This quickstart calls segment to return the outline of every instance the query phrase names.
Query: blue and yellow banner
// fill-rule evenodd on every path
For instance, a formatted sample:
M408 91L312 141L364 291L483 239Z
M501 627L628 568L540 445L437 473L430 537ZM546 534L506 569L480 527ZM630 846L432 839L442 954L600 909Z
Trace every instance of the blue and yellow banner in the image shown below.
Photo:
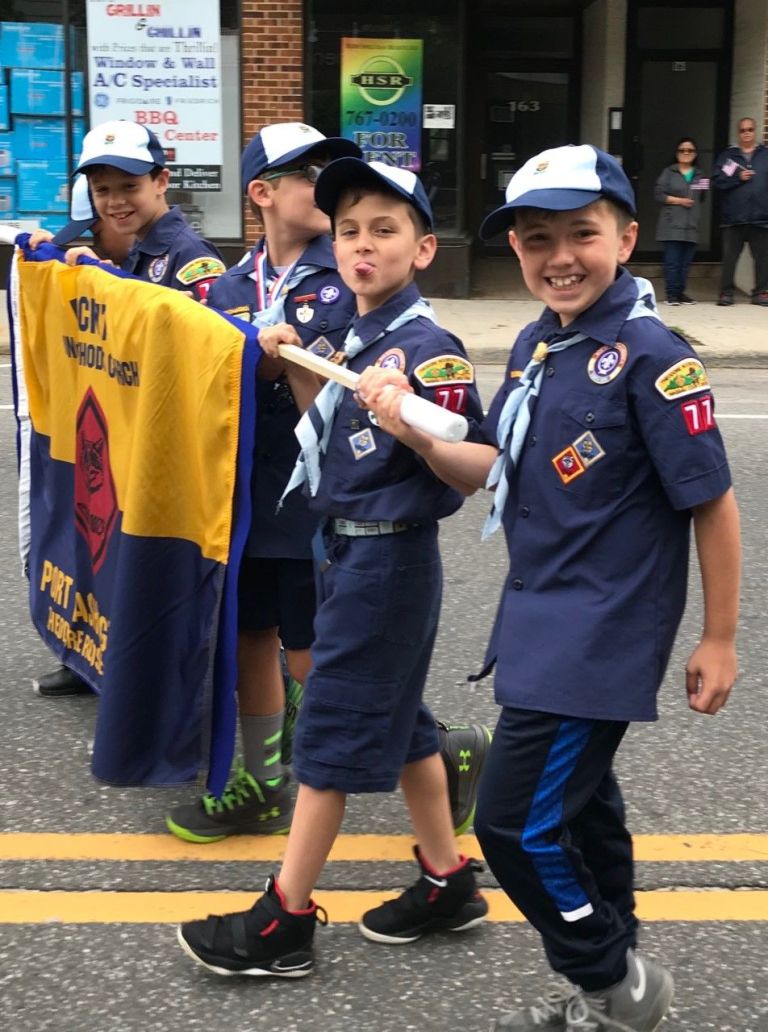
M33 624L52 651L100 694L93 759L93 774L107 782L124 785L159 785L190 781L207 768L209 789L219 794L226 780L232 756L236 715L236 580L250 519L250 478L254 441L255 371L260 353L253 328L206 308L177 291L145 283L95 263L66 266L58 249L44 244L34 252L17 247L9 286L20 447L20 526Z

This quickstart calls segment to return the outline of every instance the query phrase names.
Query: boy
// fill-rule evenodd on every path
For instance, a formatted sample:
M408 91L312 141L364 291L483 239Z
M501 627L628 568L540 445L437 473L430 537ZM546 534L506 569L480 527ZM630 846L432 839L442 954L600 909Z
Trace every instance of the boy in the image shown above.
M97 213L106 227L135 240L121 268L145 281L189 292L198 300L204 300L211 285L226 269L215 247L191 230L178 206L169 207L166 197L169 179L165 156L157 136L143 125L123 120L100 123L84 137L80 161L76 170L86 175Z
M659 1025L672 999L672 977L665 969L637 955L631 842L611 762L629 721L656 719L656 697L685 603L690 523L693 519L704 590L704 632L685 669L689 707L713 715L725 704L736 676L735 638L739 575L739 525L729 472L705 370L689 345L657 320L649 287L619 267L630 257L637 235L633 189L617 161L591 146L547 150L529 161L511 178L504 205L486 218L480 233L486 239L507 228L528 289L547 306L540 319L522 331L510 355L505 380L482 427L488 443L442 444L404 426L397 417L399 398L386 384L406 387L400 376L366 372L357 388L382 425L408 444L441 476L469 492L487 484L496 491L488 527L505 526L510 567L489 650L486 672L496 663L496 699L503 706L482 780L475 827L484 855L501 886L541 934L550 965L576 987L496 1020L494 1029L653 1030Z
M277 506L300 451L293 431L300 417L282 362L264 357L260 366L257 449L252 486L252 525L239 579L238 703L244 760L219 800L208 793L194 803L176 807L165 819L170 831L188 842L211 843L233 834L286 833L291 819L291 800L285 768L291 763L290 744L302 687L310 671L315 599L312 541L318 522L300 492L291 493L276 516ZM246 147L241 162L243 188L254 215L264 224L264 237L211 287L208 304L261 325L261 342L282 331L271 324L292 328L301 346L326 358L339 353L355 310L355 296L339 277L329 234L330 220L315 204L314 185L323 167L333 158L361 155L358 147L348 139L328 138L303 123L283 123L264 127ZM464 831L473 817L476 779L487 749L488 730L475 725L458 729L440 728L443 756L453 791L452 806L457 834ZM281 644L291 680L286 701L280 665ZM473 752L469 764L459 757ZM312 381L308 404L317 387Z
M437 627L441 587L436 521L458 509L463 500L361 410L352 395L328 383L296 429L304 451L290 484L299 483L308 470L311 511L325 520L326 561L322 565L311 669L296 729L293 767L300 787L282 869L250 911L184 924L178 931L183 950L215 973L302 977L313 968L312 941L319 910L310 896L341 826L347 792L393 791L400 779L418 842L419 881L400 897L364 914L359 928L370 940L406 944L435 929L465 930L483 921L488 906L476 889L474 863L456 851L437 728L421 698ZM319 208L331 216L339 274L357 298L357 316L345 340L344 355L355 372L372 363L408 371L420 393L476 420L481 414L472 368L459 341L438 328L412 280L417 269L427 268L435 252L431 207L414 173L348 157L332 162L319 176L315 196ZM311 389L305 370L290 365L290 380ZM263 344L269 353L278 354L274 337ZM289 343L293 336L285 326L278 336Z

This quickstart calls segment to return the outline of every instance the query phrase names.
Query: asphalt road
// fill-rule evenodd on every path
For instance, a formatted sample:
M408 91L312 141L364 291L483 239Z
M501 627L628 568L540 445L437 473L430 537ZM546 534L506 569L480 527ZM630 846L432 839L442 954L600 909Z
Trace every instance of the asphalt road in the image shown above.
M10 406L9 369L0 370L0 657L5 673L0 685L0 1029L4 1032L369 1032L485 1031L493 1013L542 992L550 979L535 934L523 924L501 919L465 936L446 936L409 947L381 947L361 939L352 923L334 923L317 935L318 968L313 977L295 982L217 979L192 965L176 945L169 913L186 892L258 892L275 860L153 859L99 859L99 848L87 859L61 860L59 845L82 833L163 835L163 814L195 789L116 789L99 784L89 774L88 757L97 703L94 697L52 701L32 695L30 679L51 666L51 658L29 624L16 547L14 422ZM729 708L715 719L692 715L686 705L682 671L701 621L700 593L693 567L690 600L661 698L662 717L658 725L633 727L622 747L618 764L632 829L638 836L661 836L661 859L638 862L638 887L662 906L643 932L643 948L672 967L678 985L674 1011L663 1028L683 1032L766 1032L768 1026L768 922L768 767L766 763L766 553L763 521L768 502L768 370L715 369L712 376L717 392L719 421L728 445L743 520L745 573L740 641L741 676ZM501 536L481 546L478 535L489 500L475 497L441 531L447 581L441 630L428 686L428 700L439 717L495 722L490 682L469 686L465 678L481 661L506 564ZM412 865L378 858L329 863L319 888L331 894L396 889L413 879ZM407 820L400 796L352 798L343 830L350 837L407 835ZM26 833L53 833L34 858L10 847ZM65 919L35 917L39 900L73 901ZM111 921L115 899L137 892L137 914ZM481 367L481 388L488 401L502 370ZM708 835L709 848L684 860L686 840ZM726 848L736 834L752 836L742 851ZM745 920L717 919L737 903ZM713 902L713 918L704 921L698 903Z

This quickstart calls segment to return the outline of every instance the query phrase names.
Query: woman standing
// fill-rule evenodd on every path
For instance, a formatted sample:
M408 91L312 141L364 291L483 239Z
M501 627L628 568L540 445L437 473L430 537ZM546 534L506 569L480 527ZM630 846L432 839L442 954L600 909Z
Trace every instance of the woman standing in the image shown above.
M664 244L664 273L666 289L666 303L670 305L695 304L695 300L685 294L688 273L698 240L699 202L703 200L703 190L708 189L708 180L702 180L700 170L695 167L697 152L696 143L689 137L683 137L678 143L676 149L676 161L663 170L657 180L654 193L655 199L662 206L657 224L656 239Z

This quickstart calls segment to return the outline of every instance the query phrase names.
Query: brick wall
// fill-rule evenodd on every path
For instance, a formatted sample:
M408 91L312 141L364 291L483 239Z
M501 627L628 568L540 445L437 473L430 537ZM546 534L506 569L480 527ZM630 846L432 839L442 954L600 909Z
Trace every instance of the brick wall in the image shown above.
M242 0L241 55L243 139L244 146L261 127L272 122L300 121L304 118L303 97L303 0ZM245 240L251 242L258 231L258 225L245 207Z

